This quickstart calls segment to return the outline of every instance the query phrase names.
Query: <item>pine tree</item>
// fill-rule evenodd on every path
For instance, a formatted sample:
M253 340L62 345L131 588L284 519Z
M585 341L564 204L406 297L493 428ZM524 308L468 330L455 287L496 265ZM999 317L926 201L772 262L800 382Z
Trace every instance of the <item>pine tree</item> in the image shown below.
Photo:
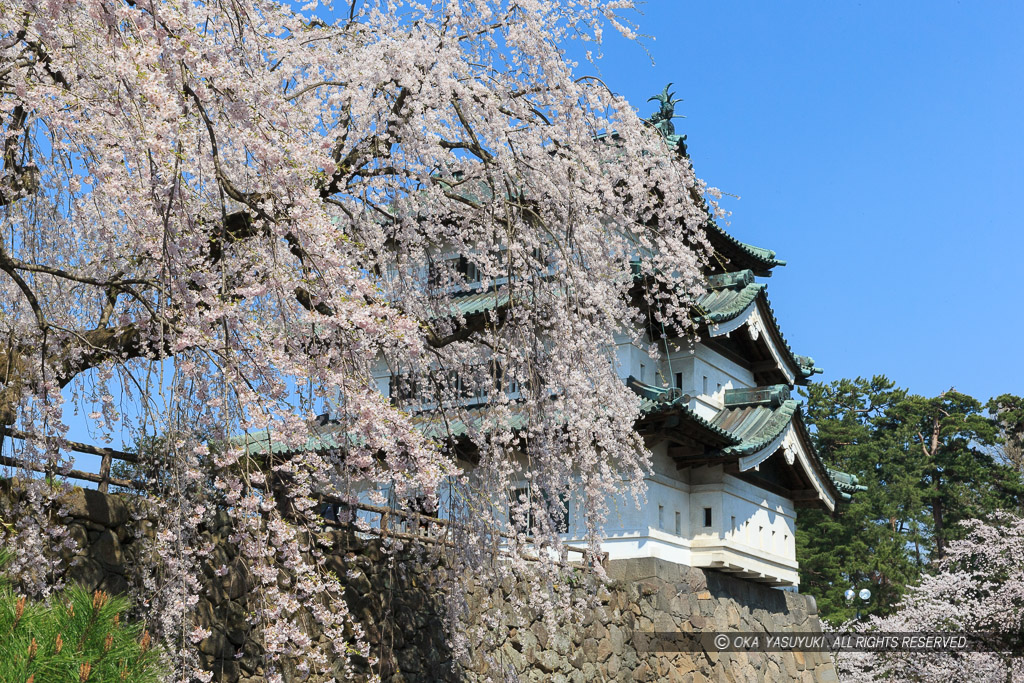
M905 585L919 577L919 567L906 550L922 543L923 516L917 483L919 464L903 452L891 452L878 435L888 427L886 416L890 409L906 399L907 393L882 375L870 379L842 380L828 385L814 384L808 387L808 422L813 426L816 446L825 462L834 468L856 473L868 490L859 494L835 516L813 510L801 514L797 535L797 552L800 565L802 590L816 596L822 616L837 623L853 618L859 608L866 613L883 613L897 603ZM847 588L870 583L874 599L867 605L847 605L843 595Z
M104 683L146 683L159 681L163 670L160 651L151 644L150 634L140 624L126 622L123 618L129 602L121 596L111 596L102 591L90 592L78 586L70 587L43 602L33 601L17 594L0 573L0 680L4 683L45 683L58 681ZM8 553L0 550L0 570L10 558Z
M816 596L822 617L839 624L857 614L891 614L907 589L942 556L949 542L963 536L962 520L984 516L998 510L1015 508L1023 498L1020 471L996 461L992 452L1001 439L998 422L985 412L981 402L952 389L933 399L910 394L882 375L869 379L846 380L808 386L808 416L819 452L828 466L855 473L868 488L833 516L813 511L802 514L797 534L797 550L803 590ZM870 586L873 596L868 605L847 605L842 594L850 587Z
M1001 461L1020 472L1024 473L1024 398L1008 394L1004 394L990 400L986 407L995 420L1000 430L1000 444L996 452Z

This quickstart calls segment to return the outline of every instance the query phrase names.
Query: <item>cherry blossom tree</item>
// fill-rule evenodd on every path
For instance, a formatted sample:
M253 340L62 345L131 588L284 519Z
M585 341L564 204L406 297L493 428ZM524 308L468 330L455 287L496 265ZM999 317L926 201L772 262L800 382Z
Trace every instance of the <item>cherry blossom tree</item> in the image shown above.
M616 332L656 327L685 336L707 253L705 189L682 154L597 79L577 77L561 46L570 39L598 44L605 26L633 35L619 15L631 1L449 0L442 2L355 2L333 22L270 0L191 1L88 0L72 3L0 0L0 122L3 132L0 211L0 444L21 461L56 475L68 464L65 442L71 411L82 410L95 434L162 444L156 502L164 508L157 549L171 564L155 604L164 636L187 644L198 583L199 527L218 505L232 510L238 543L257 578L268 671L281 656L301 653L312 668L347 660L353 628L335 580L303 549L303 532L319 530L319 496L344 494L353 485L390 492L399 500L435 500L442 484L461 487L465 562L482 562L514 481L526 476L551 502L577 490L591 543L597 542L609 494L625 486L640 495L649 455L633 428L640 402L616 376L610 349ZM417 388L416 405L432 405L444 425L465 417L475 466L466 473L450 438L416 428L409 406L380 394L372 373L382 363ZM19 546L20 568L43 589L54 577L40 573L61 533L23 523L6 542ZM290 619L300 603L311 607L331 646L319 653ZM500 303L484 315L462 316L451 298L476 286ZM336 449L303 450L321 413L345 436ZM246 433L284 444L289 457L253 459ZM476 420L468 420L462 395L468 390L492 397ZM558 548L557 529L540 505L536 533ZM45 508L57 495L37 479L28 503ZM473 255L473 277L446 254ZM287 590L277 584L280 565L297 577ZM181 678L192 676L184 648L178 664ZM509 557L523 555L514 537Z
M989 520L970 520L963 523L967 531L965 539L952 541L935 574L925 575L919 585L910 588L895 615L874 617L859 625L858 629L905 633L912 632L968 632L981 634L1002 645L993 652L948 653L840 653L837 664L840 673L859 681L894 680L930 681L1015 681L1024 676L1024 660L1021 656L1021 635L1024 631L1024 519L1009 513L998 513Z

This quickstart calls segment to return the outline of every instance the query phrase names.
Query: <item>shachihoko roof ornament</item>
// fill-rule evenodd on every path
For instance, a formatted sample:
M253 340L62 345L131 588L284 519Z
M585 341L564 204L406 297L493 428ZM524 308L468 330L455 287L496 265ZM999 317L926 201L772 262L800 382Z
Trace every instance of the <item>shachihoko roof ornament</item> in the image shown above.
M689 157L685 143L687 135L677 135L672 120L676 118L685 118L685 116L675 114L674 109L676 104L684 100L680 99L673 99L674 93L669 92L672 83L668 83L660 94L651 97L647 101L658 101L660 105L659 110L652 115L647 121L662 134L670 146L683 156Z

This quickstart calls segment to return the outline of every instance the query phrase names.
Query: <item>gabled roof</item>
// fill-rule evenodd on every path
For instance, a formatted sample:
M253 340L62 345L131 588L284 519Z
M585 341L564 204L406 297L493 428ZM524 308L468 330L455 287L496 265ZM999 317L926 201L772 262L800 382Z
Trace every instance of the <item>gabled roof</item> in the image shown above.
M754 282L754 276L752 270L745 270L735 272L709 276L708 281L709 292L697 304L698 320L706 324L723 322L734 319L745 311L766 288L766 285Z
M671 438L696 439L708 445L709 449L701 455L701 461L739 462L742 470L754 468L780 450L786 450L788 465L795 466L798 459L805 476L826 507L832 508L836 499L849 500L852 494L867 489L859 483L856 476L825 467L814 450L800 414L800 402L791 398L789 387L784 385L726 391L724 408L709 421L689 408L690 397L675 389L667 390L642 383L630 376L626 384L641 397L639 428L653 428ZM486 429L487 421L493 419L493 412L485 405L461 408L457 416L449 419L435 411L426 411L413 417L413 423L429 438L440 440L459 439L474 431ZM321 415L309 425L312 433L300 449L313 451L340 450L358 443L358 438L344 432L344 426ZM244 444L252 455L281 454L294 451L267 431L236 437L236 442ZM502 427L517 430L527 427L528 417L511 405ZM794 446L797 442L799 454L788 453Z
M627 385L636 393L641 396L640 423L652 423L656 421L661 429L681 427L685 423L688 433L703 437L709 443L719 445L732 445L741 442L736 436L706 420L689 407L690 398L677 389L664 389L643 383L631 375L626 381Z
M708 291L695 307L696 321L706 327L709 337L726 335L746 324L762 324L772 341L767 343L773 348L772 354L779 363L788 366L780 369L787 380L802 383L814 374L822 372L810 357L795 354L782 333L766 292L766 285L754 281L755 274L751 269L726 272L708 276ZM502 287L493 287L484 291L457 292L452 295L445 310L438 311L437 316L447 315L469 317L507 306L511 300L508 290ZM527 290L517 296L529 297Z
M746 325L750 328L752 338L766 332L770 352L777 362L785 364L789 368L780 368L789 380L801 383L821 369L815 367L812 358L795 354L783 335L766 293L766 285L754 282L754 272L748 269L709 276L708 281L709 291L697 305L698 321L705 326L710 337L727 335Z
M791 398L777 403L755 403L743 405L728 405L716 415L711 423L741 440L739 444L722 449L723 454L745 456L762 450L778 438L798 413L800 402Z
M778 452L783 452L787 465L801 470L802 491L810 494L828 509L833 509L836 499L849 500L852 494L866 489L855 476L826 467L815 450L802 419L799 401L791 398L789 386L784 384L748 389L725 390L725 407L710 420L705 420L691 411L683 414L703 429L728 438L727 442L707 443L704 449L687 448L692 455L683 455L677 461L681 469L693 464L736 463L739 472L754 470ZM647 416L678 410L678 404L691 399L687 396L677 396L640 383L630 378L630 387L643 397L645 412ZM664 433L671 441L672 434Z

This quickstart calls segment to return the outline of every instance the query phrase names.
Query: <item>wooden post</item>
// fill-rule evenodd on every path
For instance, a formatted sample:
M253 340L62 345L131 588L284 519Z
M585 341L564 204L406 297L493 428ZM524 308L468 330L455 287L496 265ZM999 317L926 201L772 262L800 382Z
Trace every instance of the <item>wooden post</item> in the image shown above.
M108 493L111 466L112 460L112 456L110 452L107 452L102 455L99 475L100 475L101 480L98 485L98 490L102 493Z

